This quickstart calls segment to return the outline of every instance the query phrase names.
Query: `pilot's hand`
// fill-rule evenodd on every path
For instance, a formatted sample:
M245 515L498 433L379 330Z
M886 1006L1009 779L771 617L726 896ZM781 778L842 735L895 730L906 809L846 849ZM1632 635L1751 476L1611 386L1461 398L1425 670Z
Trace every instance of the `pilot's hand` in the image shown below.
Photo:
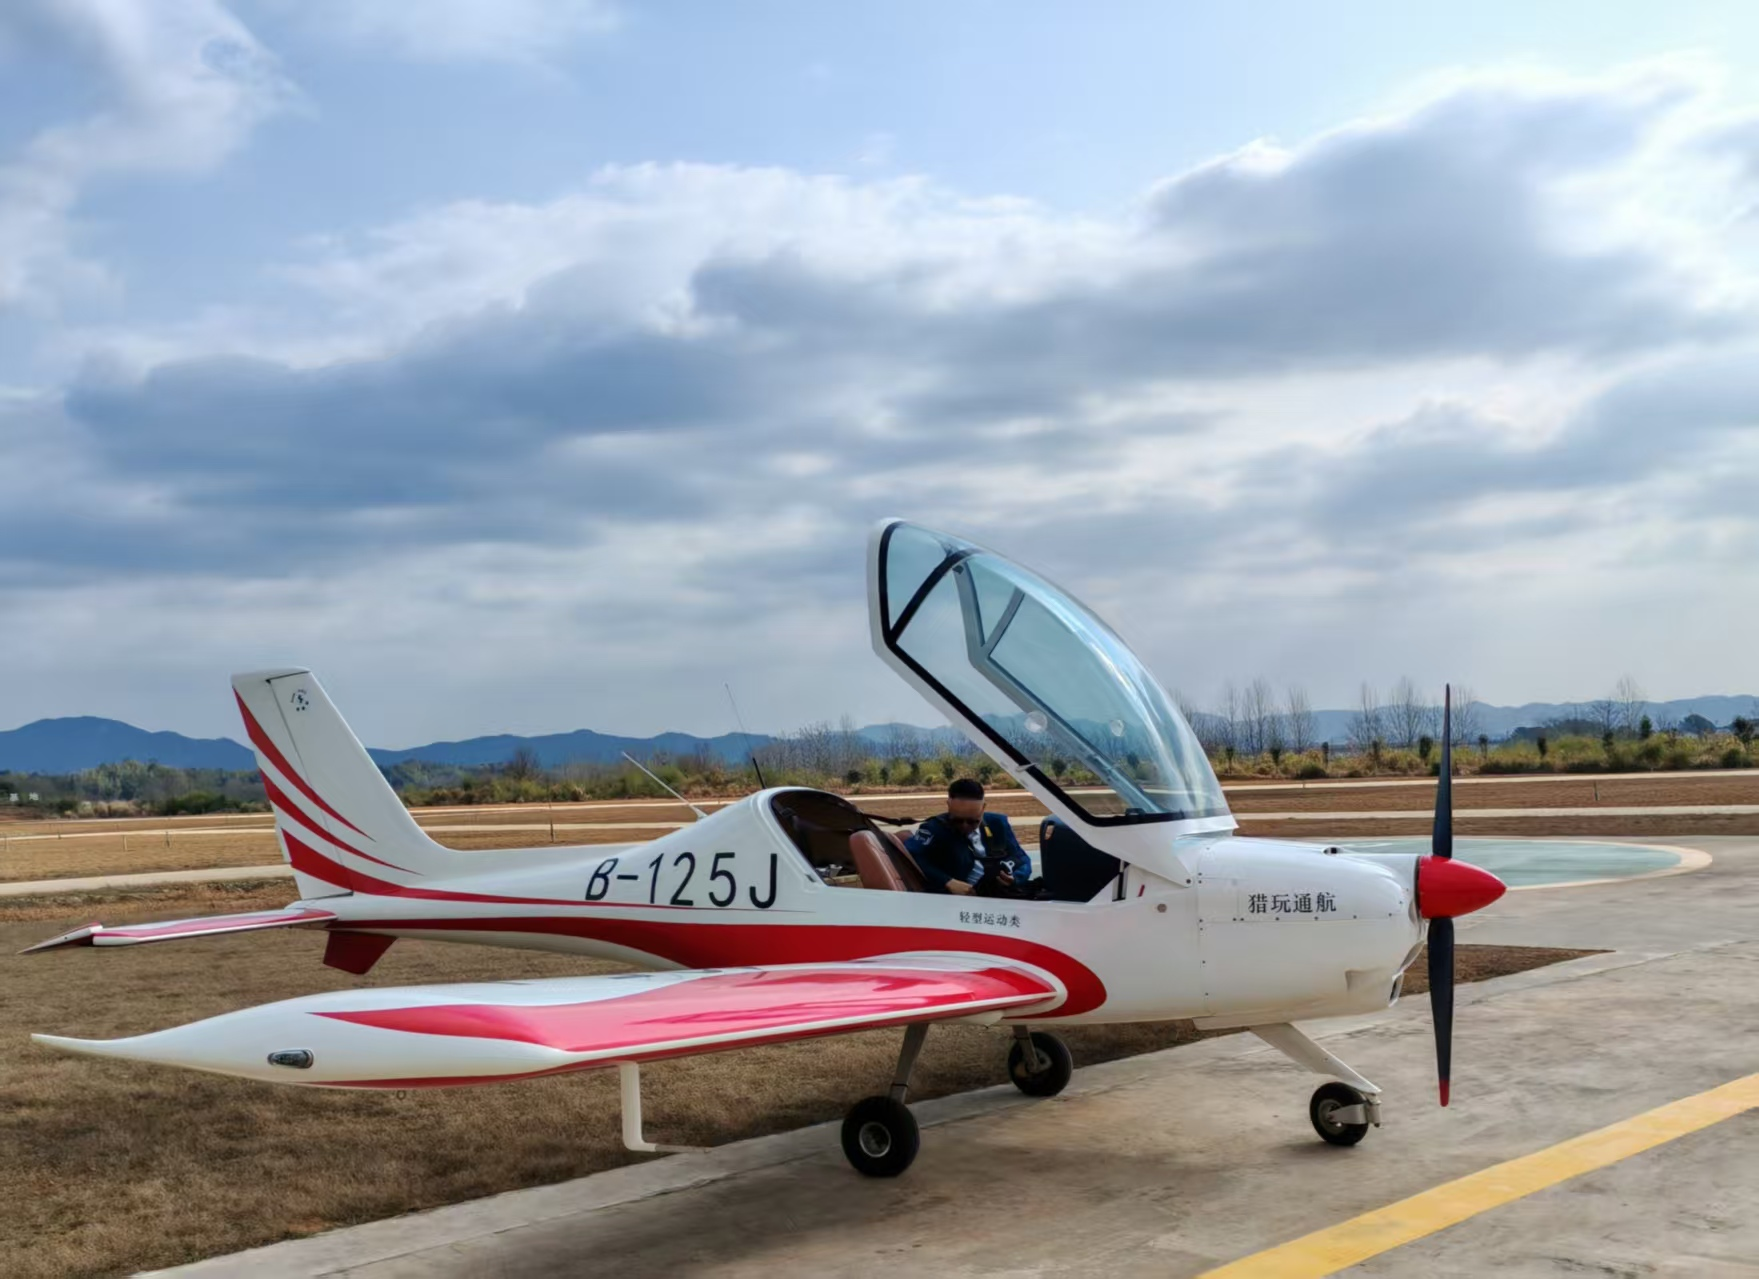
M956 895L970 895L974 890L970 884L962 881L949 879L947 887L950 892Z
M1014 874L1011 866L1003 865L999 870L997 877L1000 883L1005 886L1011 886L1014 882Z

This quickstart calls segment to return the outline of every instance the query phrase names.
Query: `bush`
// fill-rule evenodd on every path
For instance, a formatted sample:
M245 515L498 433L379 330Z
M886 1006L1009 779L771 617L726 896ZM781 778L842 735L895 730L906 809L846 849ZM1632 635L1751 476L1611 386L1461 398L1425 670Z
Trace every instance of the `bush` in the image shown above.
M1312 780L1325 778L1329 776L1329 772L1325 764L1316 759L1304 759L1297 769L1295 775L1299 780Z
M1741 745L1731 745L1723 752L1720 758L1720 767L1727 769L1737 769L1749 767L1750 761L1746 750Z

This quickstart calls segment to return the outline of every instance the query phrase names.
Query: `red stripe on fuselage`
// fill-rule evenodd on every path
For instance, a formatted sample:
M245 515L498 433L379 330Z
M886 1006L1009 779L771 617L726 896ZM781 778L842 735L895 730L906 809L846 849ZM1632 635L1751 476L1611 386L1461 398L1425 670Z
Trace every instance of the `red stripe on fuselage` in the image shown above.
M235 696L249 736L255 746L304 794L323 811L367 839L373 838L349 821L326 802L291 765L235 690Z
M352 854L385 867L409 874L418 873L391 863L357 848L338 837L318 828L292 800L264 772L262 779L266 794L278 817L285 817L297 823L313 834Z
M845 969L719 973L599 1000L547 1005L466 1004L320 1013L315 1015L366 1026L409 1033L524 1042L573 1053L617 1051L678 1041L772 1032L803 1033L824 1023L851 1020L873 1021L935 1013L951 1014L973 1005L1024 1004L1056 994L1052 987L1020 970L997 968L968 972L874 968L862 972Z

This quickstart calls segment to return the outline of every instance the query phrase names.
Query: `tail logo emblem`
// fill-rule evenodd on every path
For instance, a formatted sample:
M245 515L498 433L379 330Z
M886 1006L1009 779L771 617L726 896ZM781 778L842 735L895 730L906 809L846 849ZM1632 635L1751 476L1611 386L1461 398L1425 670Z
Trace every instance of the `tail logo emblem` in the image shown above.
M305 690L301 688L294 691L290 699L291 704L295 712L304 712L309 708L310 700Z

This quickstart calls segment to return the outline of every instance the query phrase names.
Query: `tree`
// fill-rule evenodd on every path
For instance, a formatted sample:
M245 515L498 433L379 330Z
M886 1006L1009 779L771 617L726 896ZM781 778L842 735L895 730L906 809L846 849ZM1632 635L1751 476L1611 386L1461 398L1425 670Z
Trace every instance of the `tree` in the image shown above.
M1429 731L1433 716L1433 709L1411 679L1407 676L1401 678L1392 691L1388 705L1390 734L1398 745L1409 748L1416 745L1417 739Z
M1287 690L1285 717L1287 746L1298 754L1312 747L1314 734L1314 719L1308 696L1303 688L1291 685Z
M1654 726L1649 714L1643 714L1640 719L1637 730L1637 735L1640 741L1647 741L1653 736Z
M1460 686L1453 689L1451 707L1452 745L1463 746L1475 740L1480 734L1481 705L1470 686Z
M1711 735L1715 730L1714 724L1701 714L1694 713L1686 716L1682 721L1680 726L1683 731L1702 738Z
M1480 733L1477 738L1477 743L1481 752L1481 758L1487 759L1490 740L1488 735Z
M1744 746L1752 744L1755 734L1755 725L1753 720L1743 716L1738 716L1733 719L1730 727L1733 734Z
M514 751L506 766L505 774L512 781L525 781L539 777L542 772L541 763L535 750L528 746L521 746Z
M1367 753L1373 743L1383 736L1382 712L1376 691L1365 681L1360 685L1358 708L1351 718L1349 734L1351 744L1360 753Z
M1586 707L1586 717L1592 724L1596 732L1604 738L1608 734L1615 732L1619 723L1620 705L1616 698L1608 697L1588 703Z
M1639 731L1640 721L1644 718L1647 707L1647 698L1643 689L1628 672L1620 678L1615 687L1613 698L1618 704L1618 727L1628 734L1635 735Z
M1259 676L1249 684L1243 697L1243 715L1245 730L1244 749L1253 757L1281 745L1281 726L1274 693L1268 681Z

